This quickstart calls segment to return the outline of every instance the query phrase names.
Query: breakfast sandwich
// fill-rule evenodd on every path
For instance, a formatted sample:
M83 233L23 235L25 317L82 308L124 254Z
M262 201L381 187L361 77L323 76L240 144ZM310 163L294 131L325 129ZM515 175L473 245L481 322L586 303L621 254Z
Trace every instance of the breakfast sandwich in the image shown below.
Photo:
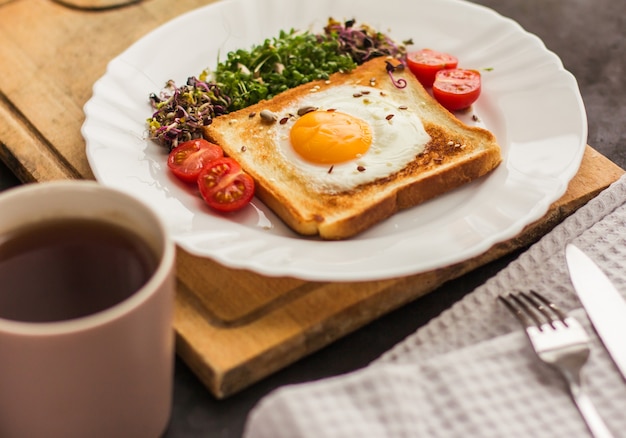
M408 69L396 68L399 61L379 57L367 62L348 73L336 73L327 80L311 82L286 91L273 98L232 113L217 117L204 130L204 136L224 149L225 154L236 159L256 183L256 195L274 211L285 223L299 234L327 239L344 239L358 234L399 211L416 205L489 173L501 162L500 149L493 134L485 129L465 125L435 101Z

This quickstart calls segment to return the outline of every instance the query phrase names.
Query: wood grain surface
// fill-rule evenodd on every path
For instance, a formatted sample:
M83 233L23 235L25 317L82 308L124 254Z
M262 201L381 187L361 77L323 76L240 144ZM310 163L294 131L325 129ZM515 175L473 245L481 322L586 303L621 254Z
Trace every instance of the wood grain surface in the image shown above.
M178 289L174 327L177 334L177 352L216 397L226 397L402 305L432 291L445 282L512 251L532 243L623 174L623 170L588 146L580 171L570 184L567 193L553 205L542 219L530 225L516 238L496 245L485 253L471 260L423 274L382 281L343 283L317 283L288 278L269 278L247 271L226 268L208 259L194 257L182 250L178 251ZM84 117L82 107L90 98L92 84L105 73L107 63L143 35L177 15L210 2L197 0L150 0L137 2L72 0L64 2L41 0L0 1L0 157L24 183L61 179L94 179L85 155L85 144L80 132Z

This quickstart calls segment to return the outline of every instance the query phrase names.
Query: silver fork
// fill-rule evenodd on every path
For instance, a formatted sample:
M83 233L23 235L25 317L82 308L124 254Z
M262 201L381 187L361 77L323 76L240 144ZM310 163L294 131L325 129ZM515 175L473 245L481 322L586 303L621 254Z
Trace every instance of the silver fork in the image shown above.
M589 398L582 388L580 374L582 368L589 356L589 338L583 327L573 318L566 315L552 303L532 290L529 294L521 292L498 297L517 318L524 327L530 341L540 360L552 366L562 374L568 385L571 395L591 434L596 438L610 438L612 435Z

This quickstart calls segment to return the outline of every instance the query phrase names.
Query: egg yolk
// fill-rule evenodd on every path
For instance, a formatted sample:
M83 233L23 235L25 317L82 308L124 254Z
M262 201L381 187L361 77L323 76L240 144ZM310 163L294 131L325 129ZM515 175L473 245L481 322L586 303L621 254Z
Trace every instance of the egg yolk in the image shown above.
M336 111L312 111L299 118L294 124L290 132L290 141L295 151L305 160L319 164L336 164L358 158L368 150L372 142L372 134L369 124L360 118Z

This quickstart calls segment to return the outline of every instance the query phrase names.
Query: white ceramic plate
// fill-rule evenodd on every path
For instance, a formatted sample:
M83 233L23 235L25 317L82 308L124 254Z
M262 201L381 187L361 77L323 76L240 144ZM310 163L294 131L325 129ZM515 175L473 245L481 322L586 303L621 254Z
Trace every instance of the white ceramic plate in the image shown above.
M585 111L576 81L553 52L549 52L538 38L524 31L519 25L487 8L456 0L320 0L305 2L286 0L224 0L184 14L151 32L109 63L107 73L94 85L93 96L85 107L86 120L82 131L86 140L88 160L99 183L118 188L145 200L164 218L175 241L188 252L213 259L229 267L249 269L270 276L288 276L321 281L353 281L389 278L422 272L459 262L483 253L494 244L517 235L524 226L541 217L562 194L579 167L586 142L587 128ZM341 20L353 18L388 33L400 42L412 38L415 49L428 47L458 55L461 67L483 69L483 92L472 112L497 136L503 151L503 164L486 178L398 214L349 241L327 242L303 238L291 231L258 199L238 214L226 217L211 212L197 195L176 181L166 169L166 150L146 139L145 119L151 115L148 94L159 91L170 78L181 84L207 67L212 67L232 49L247 48L278 35L279 29L309 29L320 32L329 17Z

